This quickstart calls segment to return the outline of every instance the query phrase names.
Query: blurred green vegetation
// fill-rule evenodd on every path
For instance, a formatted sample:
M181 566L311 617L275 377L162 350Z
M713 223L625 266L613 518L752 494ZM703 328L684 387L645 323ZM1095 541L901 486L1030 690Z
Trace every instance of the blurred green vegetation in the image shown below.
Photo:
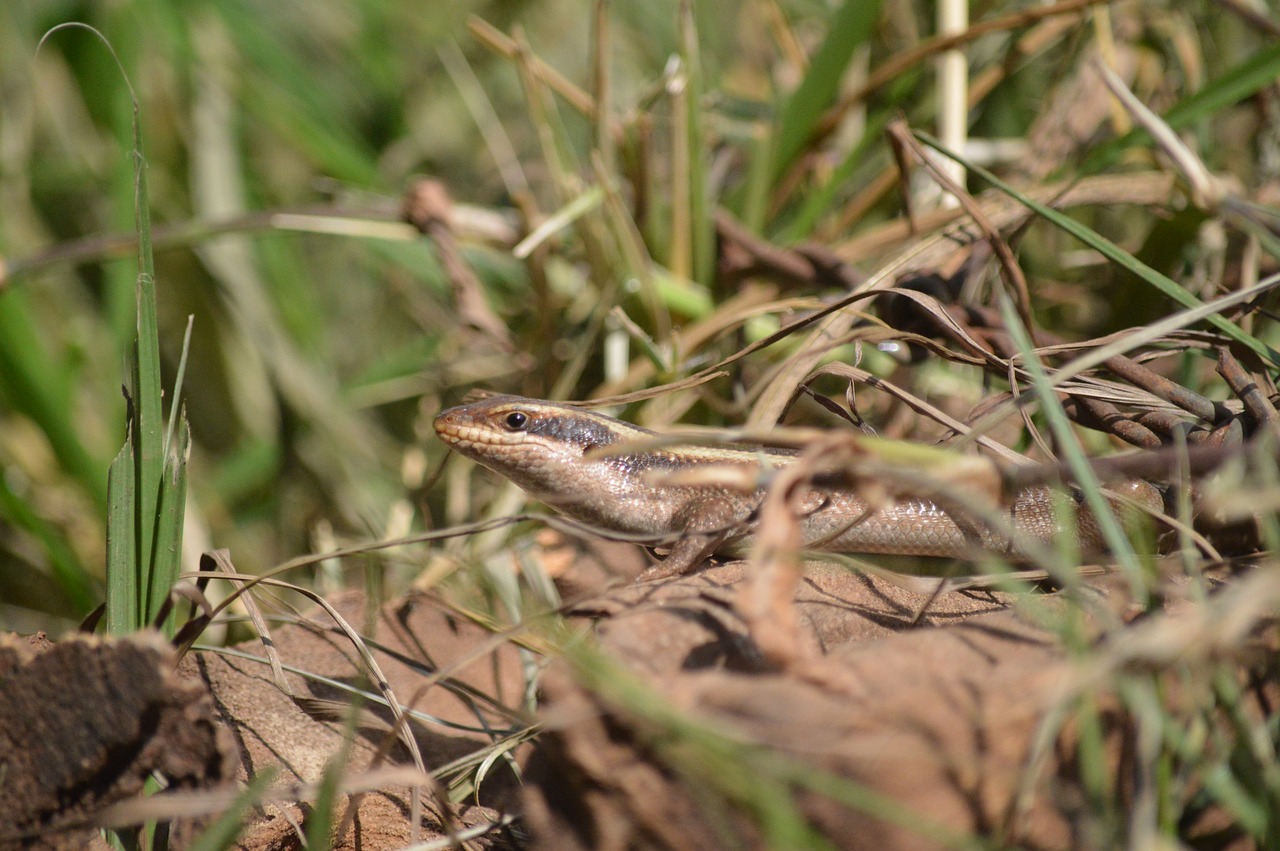
M37 51L43 33L71 19L99 28L119 54L138 93L157 240L157 274L165 364L171 380L187 315L196 317L187 398L195 444L189 556L212 543L230 546L251 564L268 565L312 548L311 525L322 517L359 538L383 533L393 501L402 496L400 449L421 437L422 421L453 383L500 381L511 366L482 360L472 368L453 321L447 285L431 248L420 242L298 233L258 222L239 236L212 237L209 226L255 211L342 206L357 216L395 217L398 195L413 174L439 175L463 203L493 206L505 222L511 197L440 54L456 55L505 127L518 158L537 148L513 67L469 38L464 25L473 14L504 30L521 27L545 60L572 77L583 76L590 21L575 4L408 4L373 2L317 7L230 2L50 3L19 0L0 9L0 83L3 87L0 246L9 277L0 304L0 397L3 524L0 528L0 625L65 628L101 593L107 464L123 437L122 357L133 334L135 255L131 245L89 246L74 264L43 254L87 237L128 233L134 224L128 89L100 41L82 30L60 31ZM646 85L675 47L676 29L669 9L619 9L618 86L633 92ZM509 257L476 243L467 249L505 317L517 326L538 324L514 306L527 302L528 276ZM712 26L700 47L707 61L727 62L735 49L730 34ZM727 3L701 10L710 21L733 14ZM570 133L585 143L588 124L570 117ZM186 231L164 240L166 223ZM58 627L32 612L64 619Z
M134 252L128 240L134 206L128 90L101 44L85 31L61 31L36 50L49 27L73 19L97 26L119 53L139 96L154 218L163 365L171 381L187 315L196 317L186 394L194 441L187 558L210 545L229 546L248 565L266 566L315 547L317 523L357 539L387 535L397 506L411 505L414 528L433 524L417 446L434 470L441 452L425 435L430 416L469 385L574 397L680 376L731 351L733 342L674 352L671 334L725 301L712 275L712 209L723 205L763 235L791 243L813 238L836 249L901 214L881 129L893 114L928 128L935 117L928 54L877 80L877 71L929 35L930 6L851 4L836 12L814 2L611 4L601 66L591 8L568 2L432 4L365 2L311 6L208 0L106 4L17 0L1 8L0 249L8 273L0 314L0 621L65 629L100 595L107 462L122 438L121 356L133 334ZM1208 165L1256 188L1273 181L1278 147L1264 108L1277 61L1270 35L1213 3L1151 3L1103 17L1052 16L996 30L972 42L973 134L1033 140L1073 114L1047 115L1057 80L1070 80L1099 55L1134 65L1133 87L1157 112L1177 107L1252 61L1261 76L1180 117ZM1073 246L1061 232L1037 225L1023 239L1023 263L1045 279L1081 284L1064 299L1045 287L1039 314L1093 333L1116 324L1166 309L1150 290L1119 271L1063 262ZM472 223L459 226L462 251L514 346L515 357L459 320L448 278L431 243L396 227L400 194L416 174L439 178ZM1202 219L1102 209L1082 212L1086 222L1175 278L1204 264ZM632 343L654 369L606 374L601 343L617 303L646 337ZM1069 177L1075 167L1124 171L1151 167L1151 149L1132 138L1100 161L1084 146L1043 169L1038 178ZM602 186L573 223L520 261L509 254L513 236ZM576 105L546 68L586 97L605 91L606 114ZM742 364L732 381L748 387L777 354ZM976 7L973 17L996 20L1016 6ZM470 20L501 36L475 37ZM649 415L671 418L685 403Z

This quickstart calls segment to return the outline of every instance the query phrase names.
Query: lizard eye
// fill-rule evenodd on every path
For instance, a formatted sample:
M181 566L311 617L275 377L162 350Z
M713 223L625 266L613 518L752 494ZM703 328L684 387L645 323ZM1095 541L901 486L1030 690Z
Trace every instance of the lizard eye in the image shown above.
M508 429L512 431L520 431L525 429L529 422L529 418L527 414L521 411L512 411L505 417L505 424Z

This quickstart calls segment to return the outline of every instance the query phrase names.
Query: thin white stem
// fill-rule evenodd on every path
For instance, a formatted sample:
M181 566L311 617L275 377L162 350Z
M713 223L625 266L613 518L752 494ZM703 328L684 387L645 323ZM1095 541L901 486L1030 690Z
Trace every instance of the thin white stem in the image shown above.
M961 48L945 51L938 59L938 136L945 148L963 155L967 138L968 107L968 72L967 57ZM944 36L962 32L968 28L968 0L938 0L938 34ZM947 160L942 166L956 183L963 186L966 180L965 167L953 160ZM949 195L944 195L941 202L944 207L956 207L959 203Z

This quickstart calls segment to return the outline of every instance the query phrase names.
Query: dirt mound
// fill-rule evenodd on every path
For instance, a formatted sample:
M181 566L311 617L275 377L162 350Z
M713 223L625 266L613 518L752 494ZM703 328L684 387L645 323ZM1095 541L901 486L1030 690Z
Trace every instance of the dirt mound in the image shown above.
M170 649L160 638L0 643L0 740L9 774L27 782L0 784L0 807L15 826L4 834L13 847L73 847L93 834L48 831L87 824L104 805L137 795L152 770L191 790L226 783L239 753L241 780L275 770L273 795L256 809L237 847L292 850L320 816L329 817L335 848L389 849L452 836L473 848L602 849L832 846L842 848L929 848L975 840L1032 848L1099 847L1098 810L1124 813L1151 800L1152 743L1122 690L1150 686L1173 718L1188 708L1209 720L1226 683L1201 674L1226 660L1237 673L1236 723L1257 723L1280 698L1275 663L1280 643L1268 617L1280 602L1280 578L1264 570L1237 578L1206 599L1187 592L1192 583L1167 581L1161 608L1134 607L1120 581L1103 580L1066 594L969 590L930 595L928 582L865 575L809 563L793 588L758 614L760 572L739 561L663 583L623 585L585 595L568 608L565 623L503 631L466 606L440 596L413 595L369 611L362 594L349 592L273 631L269 641L191 654L175 672ZM1247 845L1233 821L1207 798L1178 825L1184 841L1217 848ZM311 802L335 765L341 768L337 803L315 812ZM208 809L174 833L179 841L208 823ZM81 698L49 717L69 684ZM537 716L527 713L531 677L538 683ZM382 697L413 710L398 720ZM365 638L358 646L345 628L355 623ZM1195 797L1194 781L1176 791ZM268 645L282 666L273 673Z
M781 669L766 662L734 605L744 566L736 563L655 588L631 587L609 594L596 608L613 612L597 629L603 658L554 663L542 680L541 714L546 723L526 774L525 812L538 849L783 847L817 842L850 849L939 847L975 838L1033 848L1098 847L1087 812L1099 803L1087 772L1109 777L1110 804L1122 811L1133 804L1143 772L1135 764L1144 743L1110 679L1096 675L1103 661L1074 659L1060 631L1067 605L1056 596L1020 595L1016 610L1008 595L980 592L940 595L917 626L911 621L927 598L873 578L810 565L794 602L803 638L820 652ZM1184 673L1165 672L1149 647L1192 648L1197 630L1216 636L1211 604L1181 601L1173 586L1165 609L1107 641L1149 648L1111 659L1157 678L1167 693L1194 692ZM1276 636L1255 636L1251 650L1229 643L1210 650L1211 637L1196 652L1243 652L1240 680L1255 685L1246 710L1259 719L1277 697L1272 659ZM1185 838L1223 847L1246 844L1223 811L1209 805L1181 826ZM1100 622L1127 615L1128 605L1118 583L1104 582L1082 591ZM1100 641L1097 621L1078 620L1078 648ZM1079 718L1094 722L1083 733Z
M818 834L842 848L909 848L950 835L978 832L1036 846L1065 847L1072 843L1070 816L1035 792L1061 780L1059 792L1074 785L1060 765L1033 788L1029 808L1017 813L1019 779L1039 722L1065 674L1064 661L1044 633L1013 612L986 613L944 629L926 629L834 648L827 660L840 676L823 681L795 673L720 669L712 667L664 671L649 684L714 735L768 751L815 778L834 777L866 792L845 803L795 785L778 791L797 795L799 811ZM730 813L708 814L696 764L675 772L645 732L651 720L578 684L568 665L559 665L544 678L544 716L550 721L528 771L529 816L541 848L565 848L564 837L573 837L576 848L724 848L725 831L748 848L773 846L752 821ZM618 656L630 657L636 647L629 635ZM642 659L635 667L651 671L651 661Z
M111 805L137 797L153 772L164 774L172 789L203 789L217 786L231 777L235 759L229 735L217 722L204 684L175 672L173 648L156 633L143 633L118 640L76 635L54 645L39 635L28 639L0 635L0 815L0 848L70 848L104 847L96 829L97 818Z

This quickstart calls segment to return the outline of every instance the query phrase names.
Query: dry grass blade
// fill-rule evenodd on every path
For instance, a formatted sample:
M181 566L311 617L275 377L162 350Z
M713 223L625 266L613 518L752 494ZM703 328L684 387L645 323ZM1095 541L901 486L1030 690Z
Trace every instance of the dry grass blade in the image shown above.
M1229 307L1251 301L1280 284L1280 275L1275 275L1245 290L1227 295L1199 307L1186 309L1143 327L1131 329L1118 338L1114 338L1105 345L1090 351L1049 372L1048 379L1050 387L1059 387L1069 379L1079 375L1122 354L1152 343L1205 317L1219 315ZM1023 406L1026 402L1016 399L994 407L972 424L972 431L962 442L984 432ZM1017 369L1011 361L1010 370Z
M995 226L985 215L973 197L958 184L956 176L950 173L933 157L928 155L920 144L911 136L905 121L890 122L887 132L899 145L913 154L915 159L923 165L950 196L955 199L978 227L984 239L994 252L999 262L1001 274L1013 302L1023 323L1029 328L1034 326L1031 316L1032 305L1027 281L1011 249Z
M234 567L226 550L206 554L205 564L212 564L217 570L201 572L200 576L211 575L245 584L241 591L247 591L252 585L277 586L301 594L322 608L355 649L366 668L374 685L382 694L396 721L396 728L418 769L425 773L425 767L416 742L404 728L405 718L401 703L397 700L371 651L360 636L332 605L317 593L293 584L282 582L266 575L252 576L240 574ZM271 665L276 684L284 693L297 700L285 677L281 661L272 641L266 620L248 595L244 604L261 639Z
M796 490L812 477L811 462L802 459L800 463L782 472L773 483L759 509L758 537L750 555L753 571L751 579L743 585L737 596L736 605L747 625L753 639L767 661L783 671L809 670L820 655L799 627L793 599L803 571L800 556L802 541L798 509L790 504ZM820 446L806 458L813 459L825 453Z
M824 375L833 375L845 378L854 383L866 385L900 400L919 413L930 418L952 430L957 435L963 435L969 432L969 426L947 414L939 408L919 398L893 383L880 378L863 369L840 363L832 363L819 368L804 380L804 385L808 386L814 379ZM1028 463L1028 459L986 436L977 436L978 444L1004 460L1014 464Z
M355 650L373 685L380 694L386 707L391 711L394 721L388 731L391 735L382 743L380 754L385 752L391 741L400 741L408 751L415 767L428 781L424 784L412 784L410 802L410 826L416 834L420 820L421 791L418 785L424 785L431 789L442 823L451 836L458 830L457 817L443 789L428 773L417 741L408 725L408 715L383 672L380 665L363 638L338 611L334 606L317 593L295 585L264 577L247 577L235 572L224 577L233 580L252 580L254 584L285 588L301 595L320 607ZM333 707L329 702L316 702L296 696L288 686L277 658L272 660L273 671L279 670L278 686L305 710L309 707L318 709L322 715L328 715ZM353 796L340 823L342 831L347 828L349 819L354 818L359 796ZM274 652L272 642L264 640L270 655Z
M1068 363L1054 371L1053 380L1059 382L1082 373L1119 355L1158 341L1207 317L1224 313L1230 308L1256 300L1266 293L1280 285L1280 273L1269 277L1245 289L1229 294L1200 306L1179 311L1165 318L1142 327L1123 332L1123 336Z
M239 788L225 790L175 791L113 805L99 812L95 821L96 827L119 828L151 822L193 817L221 812L233 804L242 792ZM391 787L424 785L430 779L418 769L405 766L391 766L342 777L339 790L347 794L375 791ZM320 793L319 783L278 786L263 790L258 804L312 800Z
M243 584L237 596L227 600L212 613L216 616L218 610L230 605L234 599L240 598L266 654L272 670L273 681L282 692L292 698L296 698L285 675L282 662L271 636L269 625L252 595L247 593L251 584ZM233 580L241 575L234 565L228 550L216 550L202 555L199 578L215 577ZM263 580L258 577L245 577L254 585ZM183 649L188 649L198 636L191 636L189 642Z
M530 193L530 186L514 146L505 130L491 100L456 42L449 42L437 50L443 65L460 92L473 118L482 131L485 142L491 156L498 167L508 194L516 198Z
M319 595L293 586L292 590L299 592L321 607L339 628L358 653L361 660L368 671L373 684L383 696L395 719L395 732L407 748L418 770L426 773L425 765L416 741L406 726L407 718L377 661L359 633L346 621L336 609Z
M1025 28L1045 18L1080 13L1095 5L1099 5L1104 0L1065 0L1054 4L1033 9L1021 10L1012 14L973 24L961 33L940 35L923 41L912 48L879 65L858 90L846 95L831 109L821 125L822 129L828 132L839 124L843 113L862 100L870 93L902 75L906 70L947 50L958 48L992 32Z
M446 851L458 847L459 843L463 843L482 838L488 834L505 828L516 822L519 817L508 813L495 821L480 824L460 830L454 835L407 846L403 851Z
M538 74L547 81L548 85L584 116L594 117L596 113L596 103L592 97L553 68L537 59L533 59ZM507 36L482 19L473 16L468 23L471 34L485 45L509 58L514 59L520 56L522 49L518 41Z
M508 708L495 697L446 676L430 683L447 689L473 708L478 718L477 725L467 725L431 715L415 708L412 701L402 707L406 715L419 722L450 731L494 735L495 731L491 723L479 717L481 706L493 714L502 716L515 726L527 729L528 719L522 712ZM384 706L388 703L382 696L352 684L289 664L283 664L285 671L368 702ZM346 721L350 719L352 706L350 702L313 698L298 698L293 701L315 720ZM358 725L380 732L395 732L395 726L364 709L357 717ZM200 647L201 651L257 663L268 664L262 657L228 648ZM325 632L323 625L299 619L295 623L306 623L308 628L318 633ZM455 673L475 659L466 659L448 668ZM365 639L371 647L381 652L387 651L375 642ZM423 690L416 690L412 698L417 701ZM434 670L425 668L424 676L434 675Z
M916 239L911 223L900 217L835 246L836 255L852 261L907 243L900 251L911 252L914 267L927 269L945 267L949 258L973 241L976 236L971 226L959 220L963 214L959 209L943 209L924 214L916 222L921 232L928 235L921 242ZM1101 205L1132 205L1136 207L1159 207L1169 202L1175 185L1173 176L1159 171L1122 175L1100 175L1033 188L1028 192L1031 197L1056 209L1068 209ZM1007 195L989 189L977 198L985 214L996 228L1003 232L1022 226L1033 214Z
M1062 684L1062 698L1105 686L1119 674L1129 670L1162 670L1174 664L1206 665L1218 660L1234 658L1246 651L1250 640L1264 624L1272 622L1280 605L1280 574L1273 564L1241 577L1204 604L1175 615L1154 618L1116 635L1094 656L1081 662L1075 674Z
M488 305L481 281L465 261L453 231L452 220L453 203L444 185L437 180L423 179L411 185L405 194L403 204L404 217L425 236L432 240L453 292L458 318L467 326L479 332L483 340L505 352L510 352L513 348L511 332Z
M1193 201L1197 206L1210 211L1216 211L1230 192L1224 181L1214 176L1204 164L1163 120L1137 98L1111 69L1100 63L1097 67L1107 87L1123 106L1153 138L1161 149L1174 163L1190 187Z

